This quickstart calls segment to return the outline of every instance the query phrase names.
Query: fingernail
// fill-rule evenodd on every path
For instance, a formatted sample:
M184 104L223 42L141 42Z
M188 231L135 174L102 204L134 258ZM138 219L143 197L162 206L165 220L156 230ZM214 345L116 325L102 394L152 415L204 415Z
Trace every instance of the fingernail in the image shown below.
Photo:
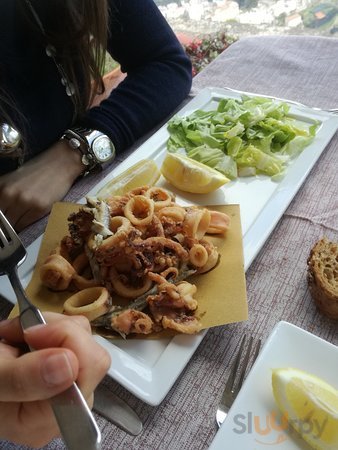
M53 355L49 356L43 364L41 369L42 377L46 384L52 386L56 386L64 383L68 381L73 380L73 372L72 367L68 358L65 353L60 353Z
M25 329L24 328L24 333L26 334L30 334L32 332L34 333L35 330L38 330L45 327L47 325L44 323L40 324L39 324L31 326Z

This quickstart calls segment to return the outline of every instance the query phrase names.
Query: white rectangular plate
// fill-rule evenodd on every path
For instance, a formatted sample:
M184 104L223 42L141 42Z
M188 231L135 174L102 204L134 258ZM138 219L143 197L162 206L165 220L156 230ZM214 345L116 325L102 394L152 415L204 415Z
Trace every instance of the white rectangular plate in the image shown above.
M278 409L273 397L271 381L272 369L292 367L306 371L323 379L333 386L337 388L338 358L338 347L294 325L282 321L277 324L261 351L240 392L227 417L208 450L241 449L251 449L260 450L271 448L278 450L309 450L308 446L294 430L285 425L281 430L274 429L272 419L274 411L278 415Z
M294 160L287 170L286 176L279 182L275 182L264 176L237 179L209 195L191 195L176 191L162 180L158 183L172 190L177 194L177 202L184 204L196 203L202 205L225 204L240 204L243 237L245 270L248 268L303 182L338 128L338 116L329 113L291 104L290 112L301 120L310 123L319 119L322 123L312 144L306 148L300 156ZM206 331L194 336L177 336L171 339L151 341L147 340L117 341L113 344L100 337L97 338L110 352L113 362L108 374L139 398L151 405L159 405L166 395L195 351L205 335ZM166 153L166 142L169 136L165 125L143 144L93 189L88 194L93 195L110 180L140 160L147 158L153 159L160 168ZM215 88L205 88L177 114L185 115L197 109L214 109L221 98L240 98L240 92ZM24 285L27 285L31 277L41 241L40 237L28 247L28 258L20 268L19 273ZM7 280L2 278L0 292L11 301L15 302L14 294Z

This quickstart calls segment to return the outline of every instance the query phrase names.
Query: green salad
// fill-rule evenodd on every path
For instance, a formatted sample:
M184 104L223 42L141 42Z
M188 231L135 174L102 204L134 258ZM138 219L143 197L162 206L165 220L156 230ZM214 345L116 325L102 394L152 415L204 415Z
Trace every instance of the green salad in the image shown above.
M242 96L241 99L222 99L219 103L217 109L211 111L197 110L185 117L174 116L168 123L168 130L170 134L167 144L168 152L183 152L189 157L207 165L219 171L229 178L234 179L239 176L249 176L259 174L264 174L277 179L283 175L290 160L300 154L314 139L319 122L305 123L289 114L289 105L284 102L280 102L267 98Z

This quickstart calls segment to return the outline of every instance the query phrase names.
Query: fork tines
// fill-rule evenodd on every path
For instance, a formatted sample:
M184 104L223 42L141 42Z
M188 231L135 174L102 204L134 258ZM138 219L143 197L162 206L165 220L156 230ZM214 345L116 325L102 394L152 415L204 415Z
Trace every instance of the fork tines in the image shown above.
M254 338L251 336L246 350L243 356L244 347L246 342L247 336L243 334L239 349L234 352L235 358L230 368L230 372L219 404L216 413L216 420L219 427L222 424L226 417L230 408L234 402L241 388L247 371L254 363L260 350L261 342L260 338L254 345ZM242 355L243 360L241 364Z
M0 247L2 248L4 247L13 240L14 234L15 233L12 227L1 210L0 211Z
M247 370L250 361L250 357L254 340L253 336L250 336L247 348L241 365L241 369L239 373L239 368L244 347L246 342L247 337L244 333L240 346L234 361L231 367L230 373L225 389L229 390L235 395L237 395L242 386ZM257 358L260 348L261 344L261 340L259 339L256 345L252 359L252 365ZM236 376L239 378L236 381Z
M26 256L26 251L20 239L15 231L1 210L0 211L0 275L9 274L17 266L21 264L24 260Z

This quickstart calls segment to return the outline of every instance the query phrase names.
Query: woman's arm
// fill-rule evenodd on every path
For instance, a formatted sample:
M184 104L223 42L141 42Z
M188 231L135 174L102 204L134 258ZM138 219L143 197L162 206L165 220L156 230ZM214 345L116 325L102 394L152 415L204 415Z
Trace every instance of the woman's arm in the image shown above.
M89 111L85 123L89 127L101 130L111 137L118 152L123 150L170 115L186 97L190 91L192 78L191 63L173 32L153 1L154 0L126 0L122 1L110 0L110 35L108 45L108 50L114 59L120 63L122 71L127 73L125 80L110 94L109 98Z
M65 141L58 141L48 149L27 162L18 169L7 174L0 176L0 208L18 232L30 224L41 218L49 212L53 203L62 199L67 193L78 176L80 176L84 169L81 159L80 153L71 149Z

